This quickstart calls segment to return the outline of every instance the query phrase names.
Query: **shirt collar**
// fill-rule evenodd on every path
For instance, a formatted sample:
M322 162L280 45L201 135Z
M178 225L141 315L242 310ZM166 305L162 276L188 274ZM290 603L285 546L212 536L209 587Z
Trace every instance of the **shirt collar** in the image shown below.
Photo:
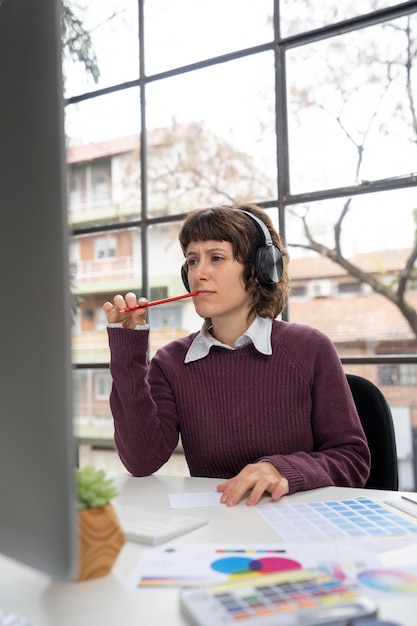
M256 317L242 336L237 339L234 348L238 349L250 343L252 343L258 352L268 356L272 354L271 339L272 321L270 318ZM184 361L187 363L195 361L205 357L209 354L211 347L218 346L227 349L233 349L229 346L222 343L213 337L209 332L210 324L206 319L201 330L194 339L187 352Z

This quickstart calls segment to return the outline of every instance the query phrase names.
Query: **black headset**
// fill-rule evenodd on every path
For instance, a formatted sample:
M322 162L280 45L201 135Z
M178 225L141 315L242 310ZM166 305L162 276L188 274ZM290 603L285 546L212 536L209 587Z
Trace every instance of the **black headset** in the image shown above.
M263 239L263 245L257 249L255 257L255 274L260 284L267 285L278 283L281 279L283 271L283 261L281 252L278 246L273 243L270 233L265 223L251 212L241 209L241 212L245 213L255 224L259 233ZM182 280L187 291L190 292L190 288L188 278L187 264L185 263L181 268L181 274Z

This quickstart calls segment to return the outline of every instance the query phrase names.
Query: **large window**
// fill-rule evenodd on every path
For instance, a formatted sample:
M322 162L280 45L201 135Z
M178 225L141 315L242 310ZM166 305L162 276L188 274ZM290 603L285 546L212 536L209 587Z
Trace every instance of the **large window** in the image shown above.
M70 172L69 189L70 187L69 208L70 211L76 211L88 207L111 202L111 184L110 159L94 161L86 164L78 164L72 167Z
M367 0L352 2L302 0L90 0L83 10L75 0L65 0L86 31L84 58L71 51L70 38L65 45L66 128L68 149L72 277L78 310L74 330L74 362L84 370L78 381L80 397L97 401L97 394L85 392L97 368L108 368L107 339L98 308L115 294L131 290L153 299L183 293L180 271L182 256L176 237L182 218L191 209L218 203L257 202L269 212L289 248L292 291L284 319L311 324L324 331L334 342L347 369L363 375L380 385L392 407L407 412L413 433L417 433L417 394L415 383L417 356L416 227L417 139L417 1ZM171 307L152 310L151 353L168 340L198 329L201 323L188 299ZM85 416L96 412L81 402ZM105 412L101 399L97 411L102 420Z
M391 385L416 385L417 381L417 366L414 364L401 363L397 364L383 364L379 366L379 384L384 386Z

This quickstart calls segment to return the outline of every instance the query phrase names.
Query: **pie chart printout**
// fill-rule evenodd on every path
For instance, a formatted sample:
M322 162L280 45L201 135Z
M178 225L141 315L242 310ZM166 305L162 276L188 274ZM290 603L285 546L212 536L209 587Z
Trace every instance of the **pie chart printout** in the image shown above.
M227 574L232 579L247 575L253 575L254 573L263 574L270 574L285 571L301 569L301 563L292 559L281 557L270 557L254 558L242 556L228 556L216 560L211 563L211 568L215 571L223 574Z

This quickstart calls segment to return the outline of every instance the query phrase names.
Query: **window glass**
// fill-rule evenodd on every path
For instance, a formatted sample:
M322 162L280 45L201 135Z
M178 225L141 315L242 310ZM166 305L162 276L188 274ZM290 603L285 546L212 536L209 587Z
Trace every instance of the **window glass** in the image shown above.
M245 58L149 84L146 98L148 106L148 185L150 212L151 216L182 213L194 207L245 200L262 201L276 196L276 144L274 126L274 65L272 53L262 53L249 58Z
M112 381L109 371L103 372L100 371L95 373L94 379L95 387L95 399L99 401L104 399L108 401L111 389Z
M77 164L69 168L69 211L75 212L81 211L85 208L110 203L112 187L111 180L111 163L110 159L100 159L96 161Z
M74 416L74 433L81 446L97 446L101 448L114 448L114 427L109 405L109 395L111 387L111 377L108 369L96 369L86 368L73 371L73 378L74 398L73 402ZM84 450L80 450L81 455ZM80 460L83 465L83 459Z
M298 285L300 286L295 286L291 287L291 297L302 297L306 296L307 292L307 288L303 285Z
M417 161L417 150L414 103L416 73L412 52L417 33L417 16L412 16L331 38L287 51L287 59L291 192L296 193L361 184L367 181L411 174Z
M251 47L273 40L272 18L273 0L207 0L203 1L187 0L147 0L145 4L145 59L146 73L149 75L232 52L232 51Z
M165 286L154 286L150 288L150 299L153 300L159 300L168 298L168 288L165 284Z
M109 363L109 353L106 326L107 328L107 322L102 307L103 303L111 298L106 295L79 292L76 297L78 310L77 317L77 324L73 325L72 338L72 357L75 365Z
M164 297L173 297L187 293L181 278L181 269L184 259L178 240L178 235L182 221L150 226L148 230L148 245L149 283L152 299L160 299L153 295L159 293ZM202 321L196 313L191 298L151 307L148 312L148 318L151 325L150 342L150 351L152 355L158 347L177 337L181 337L201 328Z
M415 385L417 381L417 365L413 364L401 363L399 365L399 378L400 384L405 385Z
M131 88L100 96L67 105L65 111L65 128L68 148L75 148L92 144L98 144L94 156L96 158L107 156L106 152L103 153L101 143L113 140L125 141L132 136L136 136L136 146L139 147L140 118L139 111L139 89Z
M107 319L104 311L102 307L105 299L103 298L103 303L100 302L100 306L96 307L94 313L95 325L95 329L98 331L105 331L107 327Z
M341 2L338 0L321 0L319 3L314 0L280 0L280 8L282 24L281 27L281 34L285 37L306 31L312 30L347 19L351 19L375 11L403 3L398 0L362 0L359 2Z
M380 386L394 385L398 384L398 365L389 363L387 364L382 364L378 366L378 382Z
M115 236L98 236L94 238L94 259L101 259L108 258L116 256L116 247L117 245Z
M379 384L382 385L415 385L417 381L417 365L408 363L395 363L393 364L382 364L378 366Z
M89 235L73 237L70 242L70 255L72 272L71 285L74 301L74 321L72 339L73 359L75 363L108 363L109 355L106 329L107 323L102 308L104 302L111 301L116 294L131 291L139 294L142 281L142 271L140 229L131 228L105 233L93 233Z
M141 268L141 246L139 230L134 228L102 234L94 234L76 237L72 238L70 251L74 270L74 283L85 289L86 285L90 285L94 293L102 289L102 285L109 285L118 291L123 287L136 287L140 284ZM106 287L104 293L110 290Z
M361 290L361 283L342 283L338 285L338 293L348 295L352 294L356 294L360 292Z
M75 0L65 0L66 14L64 40L64 62L65 92L68 97L137 79L139 63L138 30L138 0L91 0L82 4ZM86 70L86 64L80 60L75 50L81 50L81 54L85 56L87 51L87 68L93 67L93 71ZM71 20L68 11L72 12ZM97 67L98 73L94 72Z
M352 353L366 355L377 354L379 346L383 347L385 342L390 342L398 353L407 352L410 346L414 346L417 329L413 315L407 312L410 305L415 309L417 305L417 293L411 288L414 272L415 192L411 189L346 198L334 199L290 208L287 217L287 243L290 254L289 270L292 287L307 285L307 299L289 299L289 317L291 321L307 323L323 331L334 341L342 357ZM347 306L346 285L362 284L359 294L351 293L350 298L354 298L354 304ZM406 289L403 295L400 276L410 279L402 286ZM391 220L394 206L396 219Z
M66 110L66 119L69 204L69 220L72 227L84 228L93 225L138 219L141 211L140 172L140 137L137 122L138 90L127 91L109 95L68 106Z
M344 198L335 198L313 202L307 202L288 207L286 217L286 242L289 248L291 259L308 256L313 251L321 251L329 257L329 252L335 249L336 245L340 245L342 254L348 259L362 253L387 250L405 250L405 253L399 252L397 261L398 269L404 266L411 249L414 245L414 234L416 226L415 203L415 189L412 187L399 190L390 190ZM413 288L413 275L410 275L410 292ZM395 212L395 219L393 219L393 208Z
M175 304L167 304L150 308L148 315L148 319L149 323L153 329L170 329L181 328L182 321L181 308L181 304L176 305Z
M114 445L108 400L109 380L107 368L109 353L103 302L128 291L156 300L186 293L179 273L184 259L177 239L182 215L197 207L253 201L264 203L277 229L280 225L290 256L291 299L285 315L290 321L310 324L330 336L342 360L361 360L344 368L380 384L392 408L401 452L400 481L402 488L414 488L413 451L405 453L403 443L417 427L417 367L415 363L373 363L373 357L416 354L417 280L413 260L416 225L415 186L391 191L371 192L373 181L398 187L416 171L417 145L415 105L417 13L350 32L325 37L320 41L301 44L303 33L403 3L390 0L363 0L354 3L305 0L199 0L92 0L82 9L75 0L65 0L91 40L89 68L71 56L67 29L64 50L69 223L74 235L70 243L70 280L74 299L72 344L74 365L76 430L80 440ZM151 326L149 355L171 340L200 329L202 323L190 298L149 308L148 316ZM301 36L285 43L284 68L286 78L289 139L275 134L286 119L276 120L273 9L279 8L281 37ZM139 73L138 6L142 3L144 11L144 65L143 88L144 118L140 106ZM141 155L141 120L146 126L146 152ZM277 148L282 159L278 191ZM143 232L136 227L147 208ZM278 202L283 222L278 225ZM289 190L286 184L288 154ZM97 83L91 73L98 69Z

